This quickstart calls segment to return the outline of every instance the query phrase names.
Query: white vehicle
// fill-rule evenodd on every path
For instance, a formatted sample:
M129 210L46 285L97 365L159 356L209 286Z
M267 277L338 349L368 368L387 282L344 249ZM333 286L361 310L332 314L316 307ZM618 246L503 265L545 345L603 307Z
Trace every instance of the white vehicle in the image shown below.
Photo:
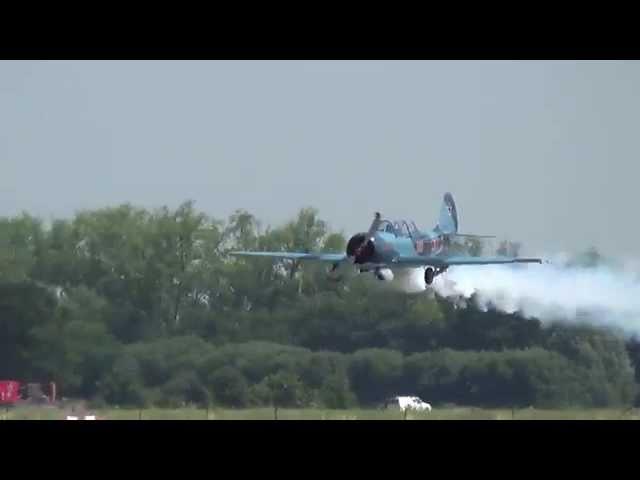
M431 405L425 402L416 396L398 396L388 399L385 403L385 408L398 408L403 411L407 409L419 411L431 411L432 409Z
M96 416L94 415L87 415L83 417L79 416L75 416L67 415L66 418L66 420L96 420Z

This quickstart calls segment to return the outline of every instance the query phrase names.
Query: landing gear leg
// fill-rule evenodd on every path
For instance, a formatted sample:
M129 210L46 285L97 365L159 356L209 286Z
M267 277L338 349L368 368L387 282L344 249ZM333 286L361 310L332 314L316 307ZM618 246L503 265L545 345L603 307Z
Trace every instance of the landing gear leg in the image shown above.
M338 282L342 281L343 277L338 270L340 264L336 263L332 265L332 266L328 271L328 276L329 280L334 282Z
M385 280L385 278L381 272L380 269L376 268L375 271L375 275L378 280L383 281Z
M445 267L439 268L437 268L435 272L434 277L446 272L448 268L446 265Z

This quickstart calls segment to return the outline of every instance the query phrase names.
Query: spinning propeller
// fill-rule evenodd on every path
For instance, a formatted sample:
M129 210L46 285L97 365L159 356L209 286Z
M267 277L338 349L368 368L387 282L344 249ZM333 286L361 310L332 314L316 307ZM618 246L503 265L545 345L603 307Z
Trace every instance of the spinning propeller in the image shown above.
M353 255L349 257L353 264L355 260L362 252L369 242L374 242L375 234L379 227L381 222L381 215L379 212L375 212L373 221L362 243L358 246Z

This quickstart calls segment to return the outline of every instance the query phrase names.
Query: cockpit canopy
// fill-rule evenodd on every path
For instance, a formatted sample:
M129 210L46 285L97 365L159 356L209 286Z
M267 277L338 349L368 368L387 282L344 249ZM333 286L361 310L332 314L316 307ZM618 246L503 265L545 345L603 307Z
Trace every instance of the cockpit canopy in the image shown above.
M408 222L405 220L397 220L393 221L387 220L382 220L378 228L378 231L392 234L398 237L411 237L415 235L418 231L418 229L413 221Z

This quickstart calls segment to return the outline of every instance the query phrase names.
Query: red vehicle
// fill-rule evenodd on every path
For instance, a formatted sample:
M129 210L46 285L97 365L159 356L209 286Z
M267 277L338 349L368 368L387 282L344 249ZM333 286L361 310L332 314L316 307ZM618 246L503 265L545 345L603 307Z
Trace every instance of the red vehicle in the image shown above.
M0 405L5 406L15 405L22 402L31 403L54 403L56 400L56 385L53 381L48 384L26 383L13 380L0 380ZM48 395L43 392L48 391Z
M4 380L0 382L0 405L12 405L16 403L21 399L20 392L20 383L16 381L8 381Z

